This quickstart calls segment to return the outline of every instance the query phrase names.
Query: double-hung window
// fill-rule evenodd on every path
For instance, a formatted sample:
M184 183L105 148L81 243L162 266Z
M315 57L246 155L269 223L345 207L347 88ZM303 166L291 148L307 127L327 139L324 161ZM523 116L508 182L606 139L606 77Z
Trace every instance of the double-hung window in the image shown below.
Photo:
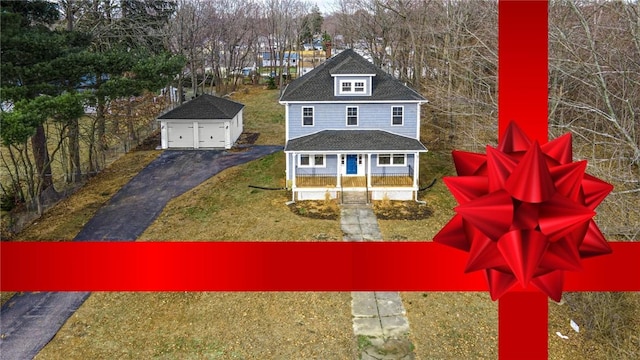
M299 166L302 167L324 167L326 166L325 155L310 155L302 154L301 156L300 154L300 159Z
M302 125L305 126L313 126L314 124L314 108L312 107L303 107L302 110Z
M378 161L378 166L402 166L406 164L406 155L404 154L379 154L377 159Z
M367 80L339 80L339 94L344 95L365 95L367 92Z
M358 107L347 107L346 110L346 125L349 126L357 126L358 124Z
M396 106L392 107L392 125L403 125L403 107L401 106Z

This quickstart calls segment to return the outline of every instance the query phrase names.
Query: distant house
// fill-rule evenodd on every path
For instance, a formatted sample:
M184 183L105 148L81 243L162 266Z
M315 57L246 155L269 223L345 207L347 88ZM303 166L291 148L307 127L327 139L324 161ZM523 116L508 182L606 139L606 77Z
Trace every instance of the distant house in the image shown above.
M294 52L285 52L283 57L284 59L284 64L280 60L280 53L276 52L274 55L270 52L262 52L262 67L271 67L273 66L278 67L285 66L296 67L298 62L298 54Z
M413 200L417 198L420 154L428 151L420 141L420 119L421 105L427 102L425 98L351 50L344 50L286 86L279 102L285 106L286 168L287 186L292 190L294 200L310 200L330 198L339 198L347 192L364 194L367 199Z
M243 131L243 111L244 105L227 99L205 94L201 95L162 115L157 118L161 128L161 149L168 149L200 149L204 148L225 149L230 149Z

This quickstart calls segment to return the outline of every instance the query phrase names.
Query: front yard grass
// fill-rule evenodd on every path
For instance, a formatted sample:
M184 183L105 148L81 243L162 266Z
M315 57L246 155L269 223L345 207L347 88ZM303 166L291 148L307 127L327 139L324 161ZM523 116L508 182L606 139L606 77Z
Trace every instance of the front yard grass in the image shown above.
M356 359L357 346L352 330L349 293L281 292L254 293L234 292L107 293L98 292L92 294L37 357L42 359L83 358L132 358L281 359L313 358L324 359L340 358ZM284 190L263 190L251 188L247 185L278 188L284 186L284 154L276 153L261 159L223 171L190 191L171 201L152 225L142 235L138 241L265 241L300 240L323 241L342 238L339 221L314 219L296 215L285 205L291 196ZM277 92L257 91L256 103L246 101L248 114L253 104L275 102ZM258 143L278 143L270 139L269 132L260 127ZM271 115L274 133L281 126L278 114ZM72 226L65 226L68 240L80 230ZM247 131L251 131L253 116L245 116ZM93 197L107 191L93 188ZM64 223L66 219L61 217L54 220ZM48 218L42 220L45 231ZM83 201L71 197L70 202ZM58 236L64 239L62 231Z
M354 359L357 347L352 330L349 293L286 292L234 293L219 292L125 293L99 293L93 294L67 322L52 341L43 350L37 358L162 358L260 359L335 358ZM159 217L142 235L139 241L231 241L235 240L258 241L341 239L339 221L310 219L296 215L284 204L289 198L284 190L271 191L254 189L247 185L279 187L285 159L281 152L226 170L170 202Z
M43 359L86 358L127 358L288 359L355 359L366 339L356 339L353 334L349 293L280 292L244 293L125 293L98 293L92 294L36 358ZM280 240L341 241L342 235L338 220L320 220L296 215L285 205L291 196L284 190L259 190L247 186L284 187L284 157L281 152L226 170L169 203L163 212L141 237L140 241L276 241ZM425 359L497 358L497 303L491 301L487 292L462 293L403 292L402 296L411 327L411 338L417 357ZM159 152L130 153L108 173L96 177L84 189L60 204L17 237L23 240L70 240L103 203ZM421 157L421 187L436 179L434 187L420 193L420 197L433 212L431 216L418 220L378 220L385 241L429 241L454 214L455 201L442 181L442 176L454 175L450 153L431 151ZM616 356L595 338L589 338L583 330L580 334L568 332L568 323L575 315L567 304L560 306L549 302L549 342L551 359L593 358L625 358ZM279 92L250 86L247 94L239 90L232 99L245 103L245 131L261 133L257 144L284 144L284 109L276 102ZM640 324L636 322L619 329L637 337ZM630 294L636 305L631 311L639 312L640 295ZM556 330L571 337L566 341L555 335Z
M291 194L284 190L264 190L248 187L251 185L274 188L284 187L284 154L279 152L258 160L226 170L195 188L170 202L157 219L141 236L139 240L154 241L173 241L177 240L204 241L299 241L304 240L311 241L328 238L342 239L339 221L311 219L294 214L286 204Z

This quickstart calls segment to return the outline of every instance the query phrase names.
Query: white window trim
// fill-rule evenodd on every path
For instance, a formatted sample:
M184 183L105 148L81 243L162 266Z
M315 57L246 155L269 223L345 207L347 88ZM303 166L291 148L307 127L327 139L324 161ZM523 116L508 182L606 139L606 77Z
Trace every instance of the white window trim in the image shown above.
M367 94L368 84L367 80L355 80L351 79L347 80L346 79L342 80L339 80L338 85L339 85L338 92L339 94L343 95L350 94L348 95L357 94ZM355 84L357 83L361 83L363 84L362 89L362 91L355 91L356 87ZM343 90L343 85L344 83L348 83L350 84L348 92L347 90Z
M359 107L357 106L347 106L345 110L345 123L347 127L355 127L359 126L359 114L360 116ZM356 124L354 125L350 125L349 122L349 109L351 109L354 108L356 109Z
M313 106L303 106L301 109L302 118L301 119L301 126L306 127L311 127L315 126L315 110ZM310 108L312 111L312 124L310 125L306 125L304 122L304 110Z
M395 154L385 153L381 153L376 155L376 162L378 167L399 167L406 166L407 164L407 154ZM396 155L402 155L403 157L403 163L401 164L394 164L393 161L394 156L398 156ZM380 157L382 156L389 156L390 158L390 164L380 164Z
M299 154L298 159L298 167L303 168L326 168L326 155L324 154ZM301 164L301 159L304 155L309 157L309 165L305 165ZM320 155L323 159L323 164L321 165L316 165L315 162L315 157Z
M339 83L339 93L342 94L349 94L353 93L353 81L349 80L340 80ZM347 83L349 84L349 89L348 91L343 89L343 84L344 84Z
M404 106L392 106L391 109L391 126L404 126L404 114L405 116ZM394 124L394 109L397 108L401 108L402 110L402 122L399 124Z

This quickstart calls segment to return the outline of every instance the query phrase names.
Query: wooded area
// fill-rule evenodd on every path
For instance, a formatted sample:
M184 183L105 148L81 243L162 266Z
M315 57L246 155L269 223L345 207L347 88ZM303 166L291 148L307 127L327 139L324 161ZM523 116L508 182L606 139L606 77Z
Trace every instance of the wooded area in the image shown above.
M549 5L549 120L551 138L571 131L573 137L574 157L589 160L588 172L615 185L616 189L599 210L598 222L608 237L631 240L640 236L640 153L640 47L640 2L582 1L552 1ZM497 1L422 1L340 0L340 10L324 22L331 36L340 33L348 47L361 47L371 54L374 62L418 89L429 101L424 115L423 140L429 149L454 148L483 152L485 144L495 144L497 140Z

